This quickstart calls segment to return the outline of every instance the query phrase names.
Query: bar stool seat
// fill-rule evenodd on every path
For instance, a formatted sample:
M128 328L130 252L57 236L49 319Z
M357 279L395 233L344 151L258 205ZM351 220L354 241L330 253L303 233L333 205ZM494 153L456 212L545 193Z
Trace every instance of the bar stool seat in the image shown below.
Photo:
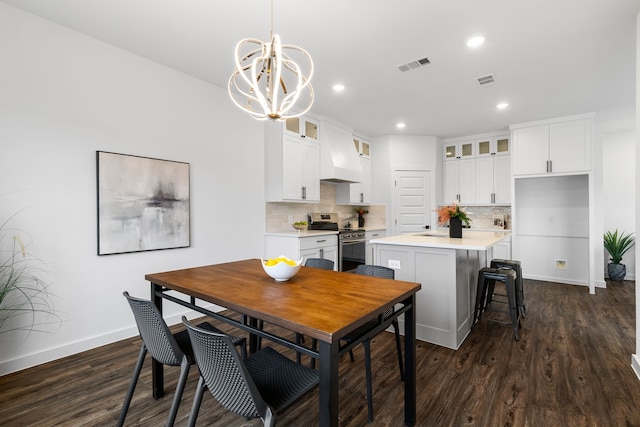
M516 260L497 259L493 259L490 264L490 268L506 269L510 269L515 271L517 276L516 280L516 284L518 304L518 308L520 312L520 316L525 319L526 312L526 308L524 303L523 280L521 265L521 262ZM489 298L491 298L492 294L493 293L489 294Z
M482 319L482 315L490 301L489 289L493 289L496 280L504 283L507 293L507 300L508 309L511 319L511 324L516 342L519 338L518 330L521 326L520 319L521 318L520 311L518 307L516 285L517 273L511 269L502 269L486 267L479 270L473 326ZM500 323L509 323L491 319L486 319Z

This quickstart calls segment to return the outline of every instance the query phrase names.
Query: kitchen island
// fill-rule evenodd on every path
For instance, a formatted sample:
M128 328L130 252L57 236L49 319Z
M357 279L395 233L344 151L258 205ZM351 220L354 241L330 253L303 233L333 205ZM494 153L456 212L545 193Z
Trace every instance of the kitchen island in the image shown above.
M449 238L446 233L430 232L392 236L371 240L374 247L374 264L395 268L395 279L422 283L422 287L416 296L416 338L424 341L457 350L470 331L473 319L478 270L489 264L493 246L510 236L510 232L486 232L463 230L463 238Z

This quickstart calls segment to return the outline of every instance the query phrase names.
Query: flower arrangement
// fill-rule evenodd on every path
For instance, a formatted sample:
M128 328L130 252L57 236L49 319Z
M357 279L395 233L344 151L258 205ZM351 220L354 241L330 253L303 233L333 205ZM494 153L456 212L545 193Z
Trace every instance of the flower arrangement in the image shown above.
M354 208L354 210L358 215L359 216L363 216L364 214L368 214L369 212L368 210L361 208Z
M455 202L450 205L446 205L441 207L437 210L438 216L438 221L440 224L444 224L448 222L452 217L457 218L464 222L469 227L471 220L466 213L462 210L457 202Z

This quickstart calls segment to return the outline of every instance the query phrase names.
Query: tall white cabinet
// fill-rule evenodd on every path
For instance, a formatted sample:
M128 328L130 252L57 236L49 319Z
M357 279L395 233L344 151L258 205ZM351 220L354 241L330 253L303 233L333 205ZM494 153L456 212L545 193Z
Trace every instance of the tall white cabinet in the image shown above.
M443 145L443 203L447 204L456 201L464 205L489 205L496 204L507 205L511 203L511 176L510 137L507 133L486 135L469 136L445 141Z
M265 196L267 202L320 202L320 176L319 125L317 120L304 116L287 120L281 123L265 123Z

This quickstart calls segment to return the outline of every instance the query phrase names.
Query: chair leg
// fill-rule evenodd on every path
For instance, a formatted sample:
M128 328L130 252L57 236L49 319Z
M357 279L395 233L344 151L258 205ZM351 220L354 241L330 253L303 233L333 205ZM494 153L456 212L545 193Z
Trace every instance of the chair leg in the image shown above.
M194 397L193 403L188 422L188 427L194 427L198 416L199 410L204 393L206 386L204 380L202 376L200 376Z
M401 340L399 330L399 325L397 319L392 322L393 327L395 331L395 335L396 343L398 358L400 373L401 380L404 381L404 374L403 361L401 344Z
M132 398L143 364L147 351L146 347L143 342L138 359L135 366L134 371L124 402L123 406L117 425L118 427L122 427L128 411Z
M368 412L368 420L370 423L373 422L373 414L372 391L372 376L371 367L370 344L370 340L366 339L368 340L363 341L363 344L365 352L365 359L366 381L367 392Z
M486 281L483 274L481 272L478 277L477 291L475 308L474 309L474 317L473 322L471 326L472 330L475 325L480 319L485 305L485 300L484 296L486 288Z
M183 393L184 389L190 369L190 365L189 361L185 355L181 363L181 371L177 386L176 387L172 404L170 411L169 417L167 421L167 427L173 427Z
M507 277L505 284L507 291L508 302L511 319L512 327L514 335L516 341L520 341L519 340L518 328L520 327L520 322L519 309L517 305L516 286L513 278Z

